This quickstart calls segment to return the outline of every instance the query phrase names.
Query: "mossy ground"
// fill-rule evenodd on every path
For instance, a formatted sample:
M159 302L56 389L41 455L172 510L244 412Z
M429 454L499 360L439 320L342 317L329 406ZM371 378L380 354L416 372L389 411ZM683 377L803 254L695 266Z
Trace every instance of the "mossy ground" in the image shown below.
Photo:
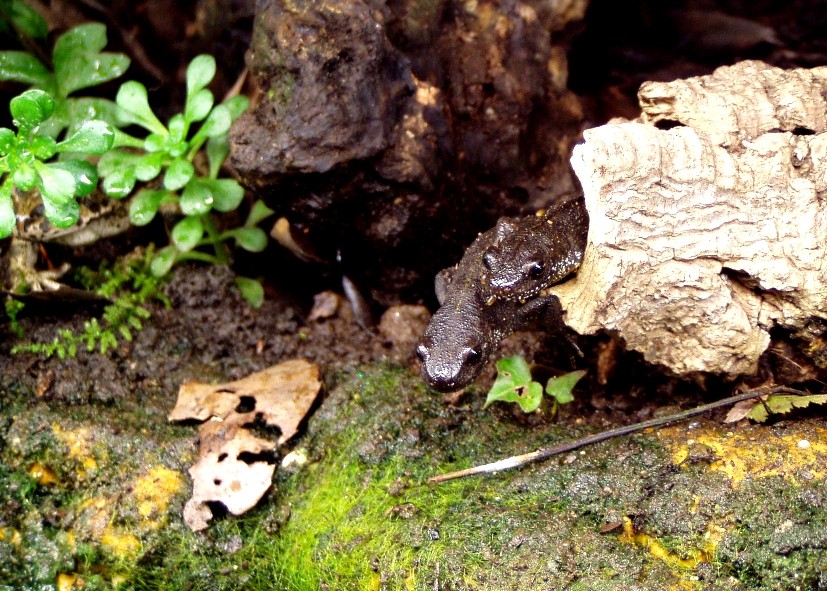
M825 459L816 445L797 457L787 449L788 470L759 470L758 462L779 462L770 452L776 442L809 440L824 432L820 419L726 430L707 422L605 443L523 470L431 486L424 483L429 475L522 452L591 430L564 413L558 422L529 426L501 409L481 411L481 395L464 407L449 407L406 369L382 363L327 376L328 394L299 443L311 460L296 473L278 472L273 491L247 516L216 520L204 534L192 534L181 521L181 508L190 489L186 469L195 454L194 428L168 426L159 404L132 415L124 408L91 406L63 407L24 402L22 394L4 396L0 493L4 497L0 533L0 589L107 589L412 589L652 589L827 589L827 498L820 469ZM720 466L739 458L748 465L738 482ZM734 448L714 448L715 442L738 441ZM698 454L695 441L702 441L711 455Z

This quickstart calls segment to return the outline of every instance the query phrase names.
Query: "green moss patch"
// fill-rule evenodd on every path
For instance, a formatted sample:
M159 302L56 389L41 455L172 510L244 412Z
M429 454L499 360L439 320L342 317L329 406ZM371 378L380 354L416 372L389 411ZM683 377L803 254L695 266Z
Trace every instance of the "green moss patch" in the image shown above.
M345 589L457 590L565 588L593 591L623 589L817 589L827 581L827 497L820 474L798 463L792 473L746 470L736 484L721 462L733 458L776 458L771 454L752 454L753 438L768 433L782 441L794 439L795 421L783 426L734 427L719 434L720 439L739 444L717 450L716 422L704 422L660 436L654 432L602 443L525 469L433 485L424 484L429 476L513 455L582 435L588 428L564 408L558 423L524 418L502 407L482 411L483 394L470 394L461 406L449 406L407 369L382 363L326 376L327 395L296 444L310 460L301 468L277 471L273 491L247 516L216 519L204 533L191 533L182 522L181 509L190 489L186 469L194 459L194 428L168 426L159 400L147 405L52 407L44 403L8 405L0 438L4 443L0 476L0 578L8 589L80 585L84 588L262 590ZM681 446L702 432L704 453ZM820 434L823 422L812 418L800 423Z

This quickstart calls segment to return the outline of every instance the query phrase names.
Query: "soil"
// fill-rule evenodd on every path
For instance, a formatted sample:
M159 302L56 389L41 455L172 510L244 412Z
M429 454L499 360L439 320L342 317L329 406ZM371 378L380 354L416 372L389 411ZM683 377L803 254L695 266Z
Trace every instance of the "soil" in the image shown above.
M152 316L131 343L121 340L117 349L108 355L80 350L76 357L63 359L22 354L9 355L10 348L19 340L6 330L0 338L0 388L20 387L37 393L42 400L72 404L111 403L136 394L170 400L180 384L188 380L213 381L237 379L285 359L300 357L310 359L329 371L394 355L393 343L370 333L356 323L347 304L341 305L333 317L311 322L306 321L312 300L282 290L270 289L261 308L255 310L244 301L234 284L234 273L227 267L185 266L176 270L164 291L170 302L169 308L157 302L152 306ZM26 341L51 341L59 327L79 332L95 310L74 307L74 312L61 318L42 314L20 318Z

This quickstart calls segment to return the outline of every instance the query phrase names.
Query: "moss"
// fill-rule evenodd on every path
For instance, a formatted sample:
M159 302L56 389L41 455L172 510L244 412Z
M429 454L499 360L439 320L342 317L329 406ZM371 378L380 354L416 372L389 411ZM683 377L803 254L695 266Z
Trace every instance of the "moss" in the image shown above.
M179 514L183 501L184 477L181 471L162 465L166 455L183 457L181 442L156 440L145 436L140 429L130 428L115 409L85 407L53 409L42 403L35 403L27 408L19 408L6 433L6 446L0 459L0 524L3 534L0 540L0 580L16 589L77 585L89 589L111 589L124 559L133 560L156 541L156 532L172 512Z
M523 470L429 486L422 484L433 474L520 453L594 430L565 412L558 423L527 423L504 408L481 411L483 396L470 397L464 407L449 407L406 369L384 364L325 376L329 392L299 442L310 461L296 473L278 472L272 493L243 518L216 519L201 535L190 532L179 518L188 487L185 469L194 459L194 429L166 425L162 400L142 405L126 400L116 408L93 407L53 408L41 403L16 409L6 430L0 466L0 496L11 502L0 506L0 579L15 588L82 583L87 588L164 589L345 589L456 590L564 588L589 590L642 589L788 589L825 587L827 500L822 481L800 454L787 474L749 469L737 484L716 464L724 454L676 462L675 449L687 441L686 431L647 434L601 444ZM747 428L751 438L727 449L733 457L767 441L800 441L795 422L784 426ZM713 450L713 423L699 423L689 433L708 433ZM817 419L799 425L813 430L809 439L817 442ZM56 482L41 481L45 468L56 474ZM626 529L603 526L627 521ZM751 458L777 458L768 452Z
M761 590L793 588L808 589L822 589L827 581L827 495L823 489L823 482L807 487L792 487L782 477L744 482L744 503L733 507L732 527L715 554L719 565L726 565L727 570L751 589Z

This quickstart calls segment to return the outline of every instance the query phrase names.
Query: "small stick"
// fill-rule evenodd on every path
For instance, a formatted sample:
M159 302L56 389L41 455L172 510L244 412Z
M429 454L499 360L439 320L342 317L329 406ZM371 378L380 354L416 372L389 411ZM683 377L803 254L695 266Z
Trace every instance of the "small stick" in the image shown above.
M554 456L613 438L623 436L650 428L663 426L690 418L716 409L743 401L767 395L780 394L810 395L806 392L785 386L764 386L727 398L674 414L612 429L525 454L510 457L491 463L435 476L428 479L428 483L439 483L458 478L479 474L495 473L507 469L523 466L530 463L545 460Z

